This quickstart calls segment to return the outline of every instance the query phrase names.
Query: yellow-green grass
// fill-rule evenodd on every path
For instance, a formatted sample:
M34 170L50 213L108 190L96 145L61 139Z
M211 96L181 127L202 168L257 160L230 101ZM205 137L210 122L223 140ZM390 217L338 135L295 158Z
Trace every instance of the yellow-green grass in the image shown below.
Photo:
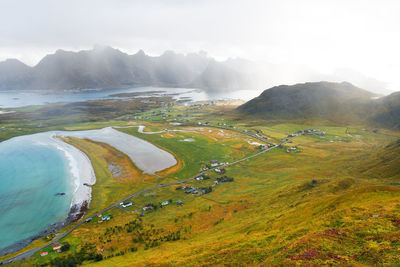
M305 154L287 155L279 151L261 156L257 161L248 162L247 169L242 166L229 168L228 173L240 178L207 196L221 202L228 200L229 204L221 204L200 198L185 205L185 209L194 213L189 223L196 234L176 243L164 243L162 247L112 258L101 263L102 265L153 264L175 265L226 264L239 265L269 263L292 265L297 263L308 264L326 264L330 263L343 264L342 258L346 264L374 264L381 250L394 262L398 261L397 246L387 248L387 242L370 242L369 238L386 239L380 235L385 234L390 237L396 234L398 229L392 222L393 212L399 204L399 189L360 178L349 177L345 168L339 170L345 157L352 158L352 147L343 143L332 147L341 147L327 152L323 160L316 169L314 157ZM167 209L150 213L152 223L166 223L171 216ZM305 242L308 247L317 247L303 257L301 245ZM342 239L332 240L331 236L338 228L344 234ZM233 203L246 203L247 209L237 207L237 213L231 211ZM372 254L368 257L357 256L365 249L374 247L374 251L367 250ZM216 219L208 213L218 213L221 209L228 212ZM216 222L225 219L212 227L205 228L203 221ZM347 151L351 152L347 155L339 155L342 160L337 161L335 157L339 151ZM306 149L321 150L320 144L314 144ZM312 173L317 181L315 187L311 187ZM211 211L206 211L205 205L212 206ZM317 172L311 171L312 164ZM344 247L339 246L343 241Z
M246 162L247 168L243 166L229 168L228 174L232 174L237 180L206 196L219 202L246 203L247 209L239 209L229 217L231 204L221 204L200 198L184 206L189 210L196 210L190 223L196 234L179 244L164 244L163 247L113 258L101 263L117 264L178 264L191 263L188 265L207 264L237 264L242 265L268 262L277 264L283 259L288 266L297 263L316 263L320 264L332 262L340 263L341 258L345 258L348 263L374 263L369 259L361 259L355 260L345 254L358 253L369 244L367 240L360 238L361 246L347 241L349 252L331 240L323 240L322 247L327 246L335 254L323 255L319 252L320 257L301 262L296 241L313 233L321 235L321 231L340 226L345 227L339 221L349 213L362 218L368 222L361 225L361 233L373 238L382 232L397 233L392 224L385 216L375 218L371 215L378 210L382 213L391 212L381 207L375 207L375 203L399 203L399 189L385 185L375 186L378 182L349 176L347 169L343 164L353 157L353 150L357 148L357 144L330 144L329 150L324 144L316 143L306 147L304 151L311 150L310 153L288 154L277 151L261 156L258 160ZM204 200L213 209L226 209L228 215L218 224L203 231L204 227L194 228L201 219L216 222L220 220L206 214ZM158 214L159 210L151 213L151 221L156 222L164 216L171 218L167 211L162 210L163 214ZM345 230L351 235L360 234L360 229L354 227ZM394 255L393 261L397 260L395 247L388 251ZM311 187L311 179L316 179L317 183L316 187ZM188 207L193 203L196 207ZM307 245L313 245L311 240ZM370 233L370 228L375 230Z
M302 148L300 153L285 153L283 149L275 149L250 160L228 168L226 175L235 178L234 182L216 185L212 193L202 196L187 195L173 187L159 189L151 193L133 198L134 206L126 210L114 209L109 213L114 217L109 221L101 224L94 222L84 225L64 239L79 248L85 241L94 244L97 251L104 249L103 256L108 258L98 262L86 261L85 264L104 266L146 266L150 265L201 266L229 265L234 266L263 265L321 265L325 264L342 265L367 265L382 264L386 261L394 264L398 263L400 243L397 237L400 230L400 218L398 214L400 207L400 188L389 184L393 181L383 179L372 172L367 175L354 172L354 164L364 159L363 155L370 153L374 145L386 144L395 137L377 132L365 134L356 140L332 143L309 136L297 137L293 144ZM179 142L183 138L193 137L191 133L176 133L172 137L138 134L136 128L120 130L145 139L174 152L184 164L182 170L170 176L182 179L196 172L200 162L228 155L233 159L235 150L224 150L223 146L210 137L195 134L196 145L191 142ZM144 213L141 235L146 233L144 243L132 242L138 236L133 232L127 232L126 224L139 218L134 211L149 203L156 203L170 199L174 200L171 205ZM169 233L180 231L180 239L173 241L155 241ZM301 125L279 125L279 130L300 129ZM344 128L327 129L328 133L343 135ZM210 180L187 183L196 186L209 186ZM264 131L276 134L279 139L277 128L261 126ZM107 228L123 229L106 235ZM183 207L175 204L177 199L185 201ZM150 248L144 244L160 243ZM129 252L132 247L138 248L138 252ZM74 250L63 255L73 254Z

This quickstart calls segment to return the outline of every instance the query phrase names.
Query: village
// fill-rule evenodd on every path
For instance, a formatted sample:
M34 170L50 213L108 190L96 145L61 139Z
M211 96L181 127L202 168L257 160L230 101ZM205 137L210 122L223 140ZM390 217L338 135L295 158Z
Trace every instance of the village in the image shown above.
M226 176L226 169L222 167L229 163L223 163L216 160L211 160L199 168L199 173L203 173L210 170L214 170L216 177L211 177L208 175L203 174L195 177L193 181L200 182L204 182L203 186L196 186L185 184L175 187L175 191L178 199L181 194L187 195L200 196L208 194L213 192L213 188L221 184L229 182L234 182L234 178ZM169 199L156 203L149 203L139 208L137 208L134 202L127 200L119 203L118 207L128 212L133 212L137 213L139 217L144 217L147 213L156 211L173 204L180 207L184 205L184 201L180 199L175 200ZM44 251L40 252L40 256L44 257L49 255L49 253L61 253L69 250L70 246L68 242L61 243L55 242ZM101 224L111 220L113 218L111 214L98 213L94 216L88 218L83 221L87 224L94 223ZM46 236L46 240L50 240L56 237L56 235Z
M221 163L217 160L210 160L209 162L200 168L199 173L203 173L209 170L214 170L215 174L217 174L217 177L210 177L209 175L203 174L195 177L194 181L200 182L204 182L202 186L195 186L187 184L180 185L175 187L175 191L179 194L191 195L198 196L204 195L213 192L213 188L220 184L228 182L233 182L234 178L229 177L225 176L226 170L222 167L229 163ZM140 208L137 208L132 211L138 213L140 217L145 216L145 212L154 211L160 208L163 208L174 203L178 206L184 205L184 201L180 199L176 200L168 199L169 200L164 200L157 203L149 203ZM125 209L129 207L136 206L132 201L125 201L119 203L119 207Z

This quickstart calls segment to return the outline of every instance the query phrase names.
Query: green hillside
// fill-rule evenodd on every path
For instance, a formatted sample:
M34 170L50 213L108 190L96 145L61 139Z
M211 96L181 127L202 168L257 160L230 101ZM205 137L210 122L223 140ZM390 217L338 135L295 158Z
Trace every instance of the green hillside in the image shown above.
M236 109L242 114L253 116L267 120L302 120L306 121L315 120L321 120L343 124L365 124L394 129L400 129L400 93L394 93L388 96L375 99L374 94L354 86L346 82L339 83L325 82L317 82L311 83L298 84L290 86L286 85L277 86L266 90L259 96L249 101Z
M348 83L341 83L320 82L316 83L311 83L297 84L292 86L282 85L266 90L258 97L251 100L237 109L248 114L256 115L264 119L308 119L312 118L323 119L327 119L333 121L353 121L366 112L362 104L368 102L373 95L372 93L356 87Z

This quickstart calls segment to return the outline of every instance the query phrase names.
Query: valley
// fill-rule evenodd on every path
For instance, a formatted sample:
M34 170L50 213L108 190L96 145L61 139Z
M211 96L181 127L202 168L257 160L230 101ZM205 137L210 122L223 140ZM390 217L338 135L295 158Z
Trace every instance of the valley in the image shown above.
M75 120L74 115L66 113L62 120L56 116L47 118L49 126L37 129L35 120L31 122L32 128L17 129L18 119L30 113L3 114L7 119L3 139L33 131L98 129L113 125L115 130L143 139L174 155L177 165L153 174L145 174L133 164L126 155L104 143L73 137L65 137L65 141L80 149L90 158L96 175L96 184L92 186L92 199L89 209L83 218L58 232L68 234L61 239L41 238L19 252L0 257L5 260L20 253L53 241L68 249L57 254L51 245L39 250L27 259L9 264L18 266L82 264L96 266L194 265L198 266L221 265L247 266L252 265L369 265L399 262L398 250L400 246L397 236L400 230L398 214L400 202L397 165L399 132L362 122L354 124L331 122L321 119L290 120L286 119L265 120L256 116L243 115L236 112L237 105L224 102L206 102L189 105L178 105L172 101L163 99L152 106L143 106L141 110L132 103L132 110L126 111L129 102L119 109L119 104L106 120L99 111L90 116L92 121ZM45 112L48 108L40 107L33 112ZM225 173L216 173L215 168L223 169ZM133 203L124 208L120 203ZM383 153L386 158L380 163ZM72 123L64 124L70 118Z

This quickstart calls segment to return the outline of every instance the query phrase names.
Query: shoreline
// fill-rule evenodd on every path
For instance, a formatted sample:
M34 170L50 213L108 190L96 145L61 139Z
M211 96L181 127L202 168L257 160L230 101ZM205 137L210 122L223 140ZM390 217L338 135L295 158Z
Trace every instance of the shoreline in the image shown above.
M71 208L67 217L64 221L60 222L53 223L49 225L42 231L32 236L19 241L11 245L0 250L0 257L4 256L11 253L14 253L26 247L36 240L37 240L55 232L69 225L70 223L75 222L82 218L84 214L88 208L88 203L83 201L82 205L74 204Z
M0 250L0 257L21 250L34 241L67 226L71 223L77 221L82 218L89 207L92 196L92 190L91 186L96 183L96 178L92 164L88 156L83 152L74 146L63 141L63 136L74 136L80 138L88 138L104 142L125 154L145 173L151 173L168 168L177 164L176 158L170 153L144 140L113 129L112 127L108 127L98 130L74 131L51 131L15 137L16 138L26 138L39 145L46 146L57 150L62 153L66 161L66 168L69 178L71 200L69 210L66 218L48 225L42 231L27 238L21 240ZM155 166L147 164L150 158L154 159L155 156L162 165ZM138 147L142 153L137 155ZM9 139L3 142L8 142L13 139ZM126 146L127 143L134 145ZM35 136L34 140L31 136Z
M96 179L94 171L92 164L90 160L86 154L75 147L67 143L62 140L63 135L52 134L51 138L55 143L55 147L63 153L68 162L68 171L70 175L72 186L74 187L74 191L72 193L72 198L70 208L71 209L76 205L81 205L86 202L88 207L88 209L91 199L91 195L92 191L91 186L96 183Z
M0 250L0 257L23 249L34 241L57 231L82 218L88 209L90 204L92 191L91 186L95 184L96 180L95 174L90 160L85 153L71 145L63 141L53 132L41 133L45 139L34 140L36 143L54 148L62 152L67 162L67 173L68 171L71 185L71 193L72 197L68 213L65 220L49 224L45 229L34 235L19 241Z

